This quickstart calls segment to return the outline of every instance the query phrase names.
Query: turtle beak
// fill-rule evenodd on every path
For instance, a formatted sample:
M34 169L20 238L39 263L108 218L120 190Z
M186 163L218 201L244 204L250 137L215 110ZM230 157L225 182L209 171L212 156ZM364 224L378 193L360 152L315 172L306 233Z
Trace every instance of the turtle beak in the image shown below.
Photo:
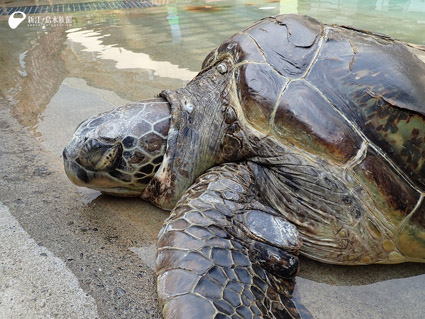
M88 139L81 148L76 161L81 165L87 169L93 171L110 171L116 168L120 161L122 154L123 149L121 144L111 144L107 142L96 139ZM64 154L66 152L65 148ZM65 154L64 159L65 159L66 154Z

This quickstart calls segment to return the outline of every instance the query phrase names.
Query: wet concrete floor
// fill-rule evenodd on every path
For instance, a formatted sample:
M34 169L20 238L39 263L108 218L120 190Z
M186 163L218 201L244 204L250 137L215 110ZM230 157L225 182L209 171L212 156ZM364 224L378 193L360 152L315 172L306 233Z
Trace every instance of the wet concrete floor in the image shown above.
M348 7L327 7L319 1L235 2L160 3L158 8L74 13L72 26L24 26L12 31L7 25L6 18L0 17L0 294L0 318L159 318L153 265L154 261L156 236L168 213L138 199L124 199L102 196L98 192L78 188L70 183L63 172L61 152L78 124L86 118L127 102L150 98L164 89L183 87L199 70L202 61L209 51L228 36L263 16L285 12L309 13L328 22L352 24L382 32L383 28L393 35L408 41L425 44L424 34L415 31L424 23L413 14L401 16L408 23L401 27L391 27L381 13L361 19L352 0ZM425 266L421 264L408 264L391 266L341 267L326 265L303 259L295 293L296 301L308 309L313 318L423 318L425 293Z

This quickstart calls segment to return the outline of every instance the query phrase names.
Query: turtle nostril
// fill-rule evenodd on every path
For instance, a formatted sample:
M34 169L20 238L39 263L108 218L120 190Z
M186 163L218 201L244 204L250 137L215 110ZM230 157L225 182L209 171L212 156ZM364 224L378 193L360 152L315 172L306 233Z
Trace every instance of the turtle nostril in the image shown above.
M67 159L67 155L66 148L64 149L62 155L64 160L65 159L66 160Z

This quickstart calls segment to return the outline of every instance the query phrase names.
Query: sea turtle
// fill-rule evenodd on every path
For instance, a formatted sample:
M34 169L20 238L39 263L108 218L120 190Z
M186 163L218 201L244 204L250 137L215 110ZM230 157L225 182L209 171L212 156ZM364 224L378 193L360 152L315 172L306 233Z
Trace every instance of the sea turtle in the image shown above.
M78 127L72 140L63 153L66 173L75 184L122 196L140 196L158 206L172 211L158 237L157 269L159 298L165 318L295 318L299 316L291 300L299 253L322 262L347 265L359 265L375 263L425 262L425 63L419 59L414 48L386 36L343 26L325 25L308 16L280 15L263 19L226 40L205 58L201 71L185 88L161 92L157 98L124 106L85 121Z

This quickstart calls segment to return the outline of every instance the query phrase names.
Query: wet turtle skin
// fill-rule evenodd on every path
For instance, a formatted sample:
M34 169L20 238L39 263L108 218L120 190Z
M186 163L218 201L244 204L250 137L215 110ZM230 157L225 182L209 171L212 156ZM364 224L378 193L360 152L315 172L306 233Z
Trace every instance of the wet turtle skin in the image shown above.
M327 26L308 16L282 15L264 19L227 39L205 59L201 72L184 88L159 94L171 109L165 153L161 164L147 185L138 188L141 197L160 207L172 210L159 235L157 262L159 300L166 318L299 318L299 310L291 300L300 254L322 262L346 265L359 265L376 263L425 262L425 63L418 58L419 48L414 48L386 36L342 26ZM94 174L91 181L78 184L96 188ZM105 166L112 172L120 161ZM82 154L71 146L67 153ZM84 134L77 134L73 140L82 140ZM79 169L88 168L79 161ZM67 175L76 176L72 169Z

